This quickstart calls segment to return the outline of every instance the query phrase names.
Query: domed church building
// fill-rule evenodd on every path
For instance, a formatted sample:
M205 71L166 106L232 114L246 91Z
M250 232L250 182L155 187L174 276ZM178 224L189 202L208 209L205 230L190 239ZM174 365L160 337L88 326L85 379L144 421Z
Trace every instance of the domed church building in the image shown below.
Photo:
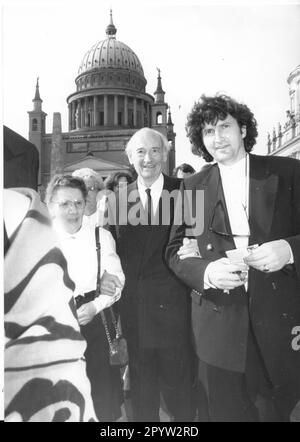
M147 81L140 60L130 47L116 39L117 30L112 20L112 11L110 11L110 22L106 29L106 39L94 44L85 54L79 67L78 74L75 79L76 91L67 97L68 111L68 132L62 134L60 113L53 113L53 131L49 134L45 133L46 121L47 114L43 111L39 88L39 83L37 79L35 96L33 100L33 110L28 112L29 116L29 139L38 149L40 156L39 185L41 193L54 173L71 172L78 168L89 167L99 172L103 178L114 172L129 169L129 164L125 151L126 143L135 131L143 127L150 127L163 133L168 139L171 149L165 173L170 174L175 166L175 136L170 110L165 100L165 92L163 91L160 70L158 69L157 87L153 96L146 92Z

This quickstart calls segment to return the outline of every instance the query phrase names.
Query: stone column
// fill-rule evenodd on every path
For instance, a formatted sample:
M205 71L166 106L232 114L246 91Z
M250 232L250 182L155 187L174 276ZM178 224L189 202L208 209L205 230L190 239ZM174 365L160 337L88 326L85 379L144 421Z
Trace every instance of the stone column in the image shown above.
M104 95L104 126L107 126L108 124L108 96L106 95Z
M146 108L147 120L147 124L149 128L151 126L150 121L150 117L151 119L150 114L150 107L148 102L146 102Z
M77 110L76 125L76 129L81 128L81 100L79 100L81 99L77 100Z
M62 138L61 117L61 113L53 113L53 127L52 138L51 155L50 172L51 178L56 174L63 173L63 153Z
M114 97L114 125L117 126L118 124L118 97L116 94Z
M75 104L74 100L71 104L71 129L76 129L75 112Z
M82 99L80 99L81 106L80 107L81 113L80 111L81 120L80 118L81 124L81 128L83 128L85 124L85 119L84 110L85 112L84 106L82 102Z
M128 126L128 97L126 94L124 97L124 125L127 126Z
M89 126L88 111L88 97L85 97L84 102L84 126L87 127Z
M133 126L136 127L137 125L137 101L135 97L133 100Z
M72 105L70 102L68 105L68 125L69 129L67 130L71 131L72 129Z
M98 96L95 95L93 98L93 126L98 126L99 124L99 120L98 103Z

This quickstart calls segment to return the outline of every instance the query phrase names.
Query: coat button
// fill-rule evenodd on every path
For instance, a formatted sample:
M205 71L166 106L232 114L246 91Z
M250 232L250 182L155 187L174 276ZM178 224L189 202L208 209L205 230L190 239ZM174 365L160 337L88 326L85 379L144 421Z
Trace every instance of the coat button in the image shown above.
M212 244L208 244L206 248L208 252L209 251L213 251L213 247Z

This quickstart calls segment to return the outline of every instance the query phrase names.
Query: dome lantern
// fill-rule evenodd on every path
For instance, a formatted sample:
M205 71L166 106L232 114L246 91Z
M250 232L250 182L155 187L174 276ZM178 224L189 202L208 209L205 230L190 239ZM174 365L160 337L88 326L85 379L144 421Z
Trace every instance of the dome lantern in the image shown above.
M112 9L110 9L110 22L106 29L106 34L108 38L117 38L115 37L117 30L117 29L113 23L112 13Z
M78 75L75 80L77 87L77 91L98 87L126 87L135 90L145 92L146 81L140 60L131 48L122 42L116 39L116 34L117 30L113 22L112 13L110 9L110 22L106 29L106 39L99 41L95 44L85 53L78 70Z

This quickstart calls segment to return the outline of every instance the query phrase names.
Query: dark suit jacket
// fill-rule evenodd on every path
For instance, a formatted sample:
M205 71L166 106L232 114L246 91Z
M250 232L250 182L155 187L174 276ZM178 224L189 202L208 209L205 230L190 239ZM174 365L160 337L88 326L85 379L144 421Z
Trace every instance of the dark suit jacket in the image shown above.
M134 225L120 222L118 214L121 210L119 204L120 200L127 201L126 192L121 192L117 197L116 206L118 207L117 214L110 203L109 208L109 219L110 229L116 241L117 247L117 252L120 257L126 280L119 304L123 331L126 337L138 343L139 347L148 348L158 348L182 345L187 339L189 328L190 291L171 271L165 261L165 249L168 242L174 211L174 200L171 201L170 220L166 225L162 225L162 220L156 219L157 225L152 226L144 225ZM125 208L126 214L133 222L136 214L140 214L142 219L147 218L140 200L133 197ZM171 192L179 188L181 180L164 176L164 190ZM137 185L135 181L127 187L127 194L138 195ZM162 198L159 205L162 209Z
M183 189L204 190L204 232L197 237L201 259L191 258L181 261L177 258L177 251L185 234L185 225L173 226L166 255L170 266L180 279L190 287L203 294L203 297L193 292L192 313L193 329L199 358L212 365L234 371L244 372L247 347L247 339L250 319L270 377L275 386L298 379L298 386L300 375L300 351L292 350L293 328L300 324L300 162L289 158L269 157L250 155L250 244L257 244L285 238L291 246L294 256L295 263L278 272L267 274L251 269L249 273L249 284L248 295L243 288L232 290L228 296L220 290L203 288L204 272L209 263L225 256L225 251L235 248L233 239L227 239L210 231L209 227L217 202L221 201L224 208L223 216L217 216L215 231L231 232L218 165L215 164L186 180L183 185Z

